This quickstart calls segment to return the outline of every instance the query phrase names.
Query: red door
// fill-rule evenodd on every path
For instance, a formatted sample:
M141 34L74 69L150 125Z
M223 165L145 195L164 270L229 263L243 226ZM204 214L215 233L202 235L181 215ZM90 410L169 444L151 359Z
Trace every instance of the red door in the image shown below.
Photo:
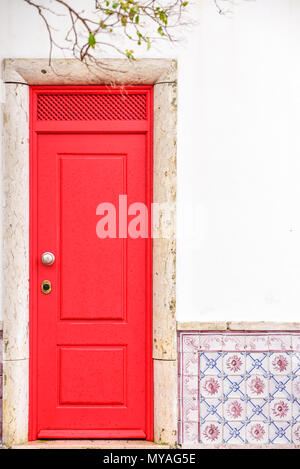
M151 285L152 271L151 239L147 237L119 237L119 195L127 195L127 205L137 202L145 204L149 209L149 223L150 227L151 178L151 87L120 90L95 87L91 88L33 87L31 91L31 300L30 335L31 339L30 368L30 439L43 438L152 438ZM97 207L104 202L115 206L116 224L116 236L99 237L96 228L101 217ZM42 262L42 255L46 252L53 253L55 260L50 266Z

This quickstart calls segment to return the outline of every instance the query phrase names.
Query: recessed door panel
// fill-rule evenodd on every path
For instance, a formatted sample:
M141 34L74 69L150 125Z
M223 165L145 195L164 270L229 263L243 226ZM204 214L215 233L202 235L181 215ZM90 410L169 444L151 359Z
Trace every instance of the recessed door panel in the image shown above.
M62 405L112 405L126 405L125 397L127 380L126 371L126 346L61 346L59 352L59 381L58 386L60 390L60 395L59 404ZM82 383L88 384L83 386Z
M126 250L127 242L123 239L97 238L95 218L96 208L101 201L107 201L118 208L118 194L126 194L126 167L127 155L86 155L64 155L58 156L59 171L60 205L60 244L61 254L60 258L61 270L61 289L60 293L61 303L60 313L62 319L107 319L124 320L126 313L126 282L127 268Z

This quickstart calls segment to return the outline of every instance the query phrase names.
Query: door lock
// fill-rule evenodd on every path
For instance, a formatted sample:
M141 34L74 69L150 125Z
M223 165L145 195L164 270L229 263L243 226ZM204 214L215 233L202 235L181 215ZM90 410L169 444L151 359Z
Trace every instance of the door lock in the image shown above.
M50 293L52 288L51 283L49 280L44 280L41 285L41 289L42 293L47 294L49 294Z

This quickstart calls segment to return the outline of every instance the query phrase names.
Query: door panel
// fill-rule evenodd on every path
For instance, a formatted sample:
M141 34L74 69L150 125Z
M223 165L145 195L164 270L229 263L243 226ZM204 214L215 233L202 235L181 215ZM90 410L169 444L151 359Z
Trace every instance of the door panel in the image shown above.
M59 367L58 386L60 391L59 402L60 405L68 404L77 405L83 404L90 405L126 405L125 399L126 379L125 373L126 353L126 346L76 346L59 347ZM88 386L82 386L82 382L88 384ZM110 379L106 379L109 375Z
M113 238L100 239L95 230L100 216L95 214L97 206L104 201L115 204L118 221L118 199L120 194L127 194L129 205L134 202L144 202L148 207L151 195L147 133L92 133L75 134L61 133L37 133L34 161L36 165L36 245L32 251L32 263L37 285L32 303L36 316L36 372L33 377L36 391L36 436L40 438L149 438L149 422L151 410L149 406L149 325L149 306L151 302L151 243L149 239ZM50 266L43 265L40 258L45 251L54 252L55 262ZM44 279L52 283L52 293L44 295L39 287Z
M61 304L60 313L62 319L110 319L121 320L125 318L126 310L126 240L120 239L108 239L100 240L96 235L95 210L100 201L108 201L118 208L118 194L126 194L126 167L127 155L93 155L67 156L63 155L59 158L60 174L60 209L61 277L60 292ZM74 259L76 259L76 268L74 271ZM78 234L74 240L74 233Z

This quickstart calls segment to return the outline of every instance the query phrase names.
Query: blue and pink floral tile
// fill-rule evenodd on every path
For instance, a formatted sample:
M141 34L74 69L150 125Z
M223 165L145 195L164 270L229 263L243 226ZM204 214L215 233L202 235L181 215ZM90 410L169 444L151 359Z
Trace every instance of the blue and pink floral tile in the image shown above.
M249 333L215 332L193 332L183 331L178 333L179 371L179 420L178 425L179 443L186 444L300 444L300 332L253 332Z

